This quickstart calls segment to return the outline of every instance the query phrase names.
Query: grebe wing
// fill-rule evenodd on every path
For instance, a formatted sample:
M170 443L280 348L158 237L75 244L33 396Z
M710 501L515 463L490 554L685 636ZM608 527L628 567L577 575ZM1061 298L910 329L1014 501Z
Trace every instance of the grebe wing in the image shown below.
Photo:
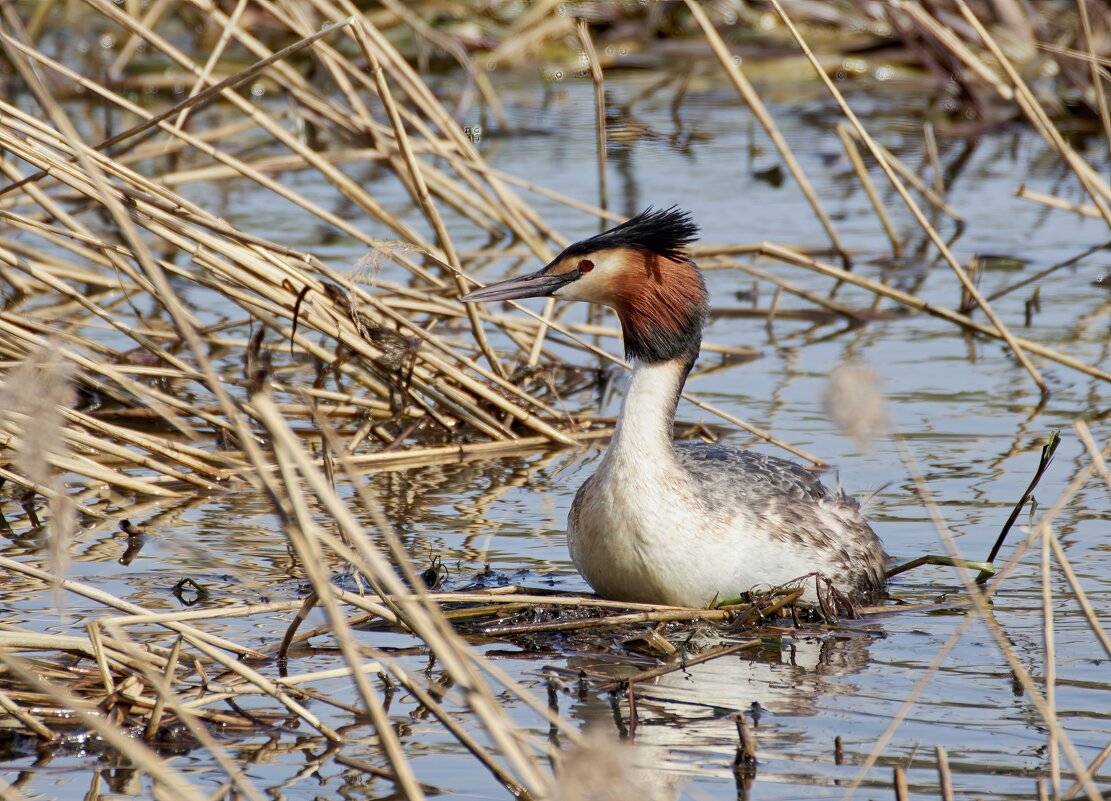
M679 442L674 445L677 459L698 486L706 502L711 506L745 504L768 500L815 502L826 500L858 508L856 500L826 487L816 474L791 461L753 451L711 443L695 442Z

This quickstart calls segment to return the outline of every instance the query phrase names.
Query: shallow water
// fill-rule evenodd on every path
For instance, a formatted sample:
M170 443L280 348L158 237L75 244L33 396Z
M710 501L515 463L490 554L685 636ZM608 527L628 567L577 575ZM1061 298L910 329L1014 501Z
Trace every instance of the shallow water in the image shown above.
M923 473L961 553L982 560L1031 476L1050 430L1062 429L1063 444L1036 493L1041 508L1051 506L1088 458L1070 425L1087 417L1097 442L1107 441L1107 387L1063 366L1038 362L1054 392L1042 410L1032 381L997 341L970 340L949 323L922 315L861 326L717 316L706 330L707 341L760 348L762 359L710 372L718 357L705 354L687 389L837 466L837 480L852 493L875 492L872 519L889 552L901 559L944 550L893 442L886 438L868 452L833 430L820 399L831 369L848 358L866 360L883 375L894 424ZM669 675L638 689L638 764L646 781L687 798L837 798L966 615L910 611L856 625L824 638L793 638ZM418 564L439 556L459 585L489 565L499 576L524 586L587 590L565 553L564 522L571 499L601 451L590 449L381 471L371 481ZM768 241L824 247L822 228L789 178L778 188L753 176L779 160L727 85L693 85L682 107L679 133L667 92L637 105L634 113L651 132L636 142L610 145L610 206L622 214L677 203L695 214L706 244ZM980 798L1030 798L1048 765L1045 728L982 621L974 621L909 711L856 796L888 798L892 765L906 765L913 797L937 798L934 746L946 748L959 795ZM170 588L185 575L206 585L211 605L301 597L304 578L263 500L241 492L119 513L148 521L154 534L129 566L118 564L126 542L106 527L84 531L74 545L71 576L158 611L181 608ZM1038 138L1025 130L1005 129L969 141L938 135L944 165L972 149L947 196L968 222L953 251L965 264L973 254L1005 254L1026 260L1020 269L987 269L979 285L988 294L1106 239L1104 223L1042 209L1012 196L1019 186L1067 193L1074 184ZM513 121L533 133L485 138L481 146L493 165L590 203L597 198L592 87L571 78L550 86L546 102L531 78L498 76ZM805 87L787 86L773 96L810 98L770 106L866 276L880 277L887 240L839 148L829 103ZM993 306L1016 332L1107 367L1109 295L1091 282L1111 268L1111 255L1104 251L1000 299ZM1107 662L1059 571L1054 573L1058 715L1082 761L1090 762L1111 738L1111 684ZM364 250L243 181L191 185L184 190L241 228L350 268ZM413 700L399 695L390 708L419 778L467 799L503 798L506 792L439 726L415 716ZM1107 488L1090 479L1061 514L1055 530L1098 616L1111 614L1111 554ZM81 746L37 764L33 751L6 754L4 777L30 795L79 799L100 779L123 795L142 797L145 791L94 751ZM1043 671L1040 570L1036 551L1023 558L994 598L994 613L1023 667L1040 682ZM248 773L259 787L279 787L286 799L386 796L391 789L326 762L317 776L297 778L311 756L292 748L251 759ZM887 83L853 95L852 103L876 138L915 167L923 158L919 87ZM600 654L520 653L495 642L501 666L544 698L544 669L636 672ZM97 609L70 597L64 624L50 609L49 592L15 582L0 590L8 621L63 632ZM891 276L932 302L956 307L960 285L944 264L913 255ZM927 567L898 577L892 595L917 605L961 594L952 569ZM731 766L738 736L730 715L756 704L763 708L754 729L760 763L755 784L739 787ZM609 695L560 693L560 711L586 729L618 733ZM591 217L530 196L547 221L572 240L597 231ZM725 269L707 274L716 309L751 305L734 294L753 285L748 275ZM17 503L4 504L12 535L0 542L0 554L23 559L37 550ZM369 170L350 168L387 206L419 218L400 185ZM285 629L283 619L258 619L228 631L246 644L272 642ZM201 750L179 757L178 767L217 786L222 773ZM615 73L606 77L612 104L633 95L651 76ZM760 265L814 291L828 291L830 282L800 269L764 262ZM328 186L306 171L282 179L335 205ZM459 218L450 218L460 247L482 247L485 239ZM333 667L339 657L325 649L302 662L305 670ZM868 308L872 296L845 286L838 300ZM368 641L382 648L405 644L399 635L365 632ZM548 729L523 707L512 712L543 739ZM344 752L380 765L380 753L369 743ZM341 203L338 210L375 235L388 235ZM1042 307L1024 326L1025 303L1037 286ZM267 739L227 744L245 760ZM911 230L897 198L885 193L900 229ZM680 404L681 420L714 422L695 407ZM1105 171L1107 154L1093 141L1087 158ZM1007 560L1026 529L1015 529L999 560ZM834 762L834 737L843 740L844 764ZM504 261L481 275L489 280L507 269ZM208 309L214 319L236 315L233 309ZM760 307L772 300L766 284L759 289ZM605 408L615 413L620 393L611 393ZM733 434L732 444L754 445L748 436ZM315 688L345 692L335 681ZM585 409L591 396L569 399ZM785 294L780 308L799 306Z

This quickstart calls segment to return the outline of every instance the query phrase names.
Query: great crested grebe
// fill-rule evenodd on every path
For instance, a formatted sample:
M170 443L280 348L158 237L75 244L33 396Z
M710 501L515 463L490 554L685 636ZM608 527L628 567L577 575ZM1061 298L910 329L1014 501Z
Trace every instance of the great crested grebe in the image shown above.
M673 442L673 423L680 392L699 354L708 298L701 272L686 251L699 232L688 213L674 209L646 211L609 231L571 245L537 273L496 283L462 297L463 302L496 301L546 296L597 303L614 308L621 322L626 356L634 364L615 431L597 470L578 490L568 518L569 549L578 570L599 595L618 600L697 607L801 579L807 601L818 600L818 586L830 588L849 602L871 599L883 588L886 556L854 499L824 486L814 475L793 462L762 454L704 442Z

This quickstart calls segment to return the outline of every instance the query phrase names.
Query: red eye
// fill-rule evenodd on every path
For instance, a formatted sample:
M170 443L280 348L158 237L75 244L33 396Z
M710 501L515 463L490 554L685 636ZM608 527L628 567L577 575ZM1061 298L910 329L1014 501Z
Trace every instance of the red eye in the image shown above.
M581 260L578 265L578 269L580 273L586 273L591 271L594 267L594 263L589 260Z

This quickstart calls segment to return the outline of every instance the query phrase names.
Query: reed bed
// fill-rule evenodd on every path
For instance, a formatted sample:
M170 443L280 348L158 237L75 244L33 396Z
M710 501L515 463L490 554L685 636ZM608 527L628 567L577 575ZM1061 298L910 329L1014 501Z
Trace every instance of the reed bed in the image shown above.
M599 383L599 364L624 366L613 325L567 322L553 302L542 313L461 305L457 297L501 265L548 259L568 242L531 205L522 188L610 222L605 186L607 126L605 71L640 56L652 64L654 36L674 40L704 73L720 71L760 121L829 237L828 251L771 242L705 244L694 253L705 269L737 270L772 289L772 306L737 311L758 316L842 321L855 327L909 313L931 314L977 336L1000 340L1043 396L1047 363L1109 382L1111 373L1059 348L1016 335L950 248L964 221L948 201L935 157L932 183L883 147L862 125L829 67L833 58L884 41L955 89L962 126L1022 120L1044 137L1088 200L1084 204L1015 186L1023 199L1111 222L1111 188L1060 132L1064 97L1074 98L1111 135L1104 86L1111 18L1081 12L1075 25L1049 10L1030 18L1019 3L891 2L878 11L851 4L567 4L491 4L478 22L469 4L383 2L366 8L346 0L42 3L0 5L0 32L8 90L0 99L0 278L5 294L0 316L0 479L33 526L45 515L48 547L35 560L0 559L7 587L78 595L105 611L63 637L0 624L0 718L47 745L78 729L92 732L148 775L157 798L265 797L227 748L238 736L283 730L293 725L342 765L394 783L399 798L419 799L440 791L417 778L387 709L394 687L403 688L510 793L521 798L561 798L557 749L507 712L499 697L507 693L572 747L583 740L578 729L470 646L469 638L574 647L615 640L662 663L624 679L624 714L635 731L635 686L673 670L750 648L786 629L826 632L839 624L829 616L805 617L791 589L712 610L661 609L517 588L440 593L396 535L365 480L369 470L582 444L609 436L613 421L564 401ZM151 501L185 502L246 487L267 498L309 587L305 600L157 613L66 576L70 545L82 532L118 525L121 496L137 522ZM540 53L568 70L585 68L596 88L600 202L569 198L491 167L427 77L442 62L459 65L495 127L509 124L488 72L522 67ZM753 54L785 48L802 54L846 117L837 134L897 259L908 253L935 253L964 294L960 308L947 308L854 269L854 258L746 72ZM317 253L232 225L190 190L201 181L237 182L366 249L360 264L336 266ZM1019 674L1050 733L1055 789L1065 769L1092 799L1100 794L1056 717L1053 698ZM1100 642L1108 643L1051 528L1069 493L1046 511L993 587L1031 546L1064 571ZM823 460L688 393L706 420L682 424L691 431L733 426L821 467ZM451 679L448 692L364 634L379 629L406 636ZM166 756L183 741L206 750L225 773L214 795ZM236 642L219 633L221 618L283 620L286 635L279 642ZM374 196L342 167L367 164L393 178L412 204L406 213ZM709 626L726 644L680 655L668 626ZM343 752L371 734L329 724L337 716L368 724L386 769ZM815 272L852 291L842 298L805 289L778 268ZM327 639L344 666L323 671L297 667L316 639ZM980 591L970 584L966 599L1012 663L1021 672ZM1103 448L1085 427L1077 432L1092 459L1083 476L1108 477ZM66 33L77 24L95 33L105 52L83 57ZM326 201L280 176L310 170L332 194ZM738 775L754 776L760 751L742 730ZM891 187L915 225L900 231L880 196ZM690 75L669 70L648 92L673 91L679 104ZM703 349L731 361L759 355L735 344L707 342ZM456 245L463 227L489 235L490 246L471 252ZM946 753L936 753L942 798L953 795ZM1052 61L1054 94L1029 77ZM122 531L140 548L145 528L127 520ZM634 22L639 35L617 46L614 31ZM342 694L313 689L336 679L348 682ZM581 676L599 690L615 688L606 676ZM906 798L906 778L895 769L894 797ZM882 752L883 742L862 762L858 782ZM326 566L339 560L350 581L338 582ZM305 619L318 607L328 623L309 629Z

